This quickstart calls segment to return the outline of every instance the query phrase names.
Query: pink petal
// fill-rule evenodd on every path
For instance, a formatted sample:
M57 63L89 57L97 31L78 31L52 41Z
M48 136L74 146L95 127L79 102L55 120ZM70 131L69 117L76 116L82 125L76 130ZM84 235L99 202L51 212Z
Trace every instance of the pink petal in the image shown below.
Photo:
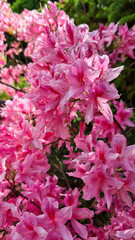
M121 188L120 195L121 193L121 198L124 203L130 207L132 207L132 202L131 197L130 197L128 192L122 189Z
M6 168L5 163L6 165L6 158L2 159L2 160L0 164L1 165L0 168L0 182L3 181L3 180L5 176Z
M117 231L116 233L116 237L118 237L124 240L125 239L131 239L132 236L134 239L135 235L135 228L132 229L128 229L123 231Z
M103 115L108 121L113 122L113 116L110 106L105 102L106 101L99 97L97 98L98 102L98 106L100 111Z
M87 239L88 233L85 226L78 222L76 219L72 218L71 221L72 226L77 234L84 239Z
M93 119L94 115L94 103L89 103L91 104L88 104L85 114L85 121L88 125Z
M63 223L65 223L69 220L71 219L72 215L72 207L65 207L61 209L60 209L58 213L57 212L56 217L58 220L59 221Z
M75 218L80 220L83 219L88 218L92 218L94 214L93 211L92 211L87 208L76 208L74 212L74 214Z
M38 139L34 139L33 142L32 142L35 147L36 148L41 149L42 151L43 147L41 143Z
M123 70L124 66L119 66L121 67L113 68L109 69L106 75L105 76L108 82L109 82L118 77L122 70Z
M113 137L111 143L112 150L116 152L117 153L121 154L122 152L126 147L126 139L124 135L118 134L114 136Z
M58 223L57 227L57 231L60 233L63 239L64 240L73 240L73 238L70 232L66 226L64 224Z

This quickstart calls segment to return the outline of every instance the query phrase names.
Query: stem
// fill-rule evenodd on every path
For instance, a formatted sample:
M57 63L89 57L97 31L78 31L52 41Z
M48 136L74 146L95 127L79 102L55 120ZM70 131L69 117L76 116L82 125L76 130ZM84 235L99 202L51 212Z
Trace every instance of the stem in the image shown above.
M14 184L10 182L10 180L6 174L5 179L7 180L12 187L13 185Z
M70 185L66 176L65 171L64 173L62 165L58 157L56 157L56 159L58 162L60 167L60 171L62 174L67 184L68 188L70 188Z
M124 136L126 137L126 134L122 127L120 125L116 118L113 116L114 121L117 125L121 131Z
M25 199L29 201L39 209L41 209L39 210L43 213L40 206L33 201L28 199L28 198L21 193L17 191L16 192L17 194Z
M135 65L135 62L134 62L132 63L127 67L123 69L126 70L132 66Z
M74 137L76 137L71 126L69 125L67 125L70 131Z
M131 127L127 132L126 130L126 134L128 134L133 130L135 129L134 127Z
M67 142L65 141L69 142L73 142L73 141L69 139L65 139L65 140L61 138L56 139L58 140L42 145L45 146L47 146L53 144L54 144L61 140L64 142Z
M5 101L4 100L0 100L0 107L4 107Z
M0 83L14 89L14 90L19 91L25 93L27 92L23 91L25 90L19 89L18 88L11 85L3 82L0 80Z
M39 3L41 12L42 12L42 5L40 1Z
M10 182L10 180L6 175L5 178L9 183L11 186L9 189L11 189L11 191L13 191L10 193L5 197L4 202L10 195L11 197L11 194L12 192L15 194L18 196L20 196L29 201L38 208L39 208L42 213L43 213L40 206L33 201L28 199L28 198L21 193L17 190L16 189L16 185L15 184Z
M87 18L89 23L91 23L86 10L85 5L82 0L80 0L80 2L82 6L84 13L85 14Z
M64 140L60 138L58 139L57 140L43 145L44 146L46 146L57 143L59 140L63 140L64 142Z
M121 78L124 86L127 94L127 98L129 101L132 107L134 107L132 102L132 98L131 100L129 93L129 89L124 78L122 72L121 74Z
M21 47L23 52L24 53L24 48L22 42L20 42ZM27 66L28 65L28 61L26 55L25 57L25 53L24 56Z
M80 0L81 4L83 8L84 13L87 14L85 6L83 2L81 1L83 0Z
M69 111L72 109L76 102L80 100L79 98L77 99L75 99L72 105L69 109Z

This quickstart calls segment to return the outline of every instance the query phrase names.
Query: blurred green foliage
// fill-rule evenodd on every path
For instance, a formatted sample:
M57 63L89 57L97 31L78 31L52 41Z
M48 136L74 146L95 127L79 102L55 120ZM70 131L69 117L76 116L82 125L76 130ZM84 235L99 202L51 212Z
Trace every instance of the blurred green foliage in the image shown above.
M97 28L100 22L101 23L108 24L112 22L118 23L118 20L120 24L124 24L127 22L130 28L134 23L135 21L135 0L64 0L60 3L59 1L58 6L66 12L70 17L75 19L75 22L77 25L83 23L87 23L90 27L92 30Z
M0 93L0 101L3 100L5 100L10 99L10 98L7 92L5 91L4 91Z
M11 8L13 12L21 13L24 9L32 10L35 9L40 10L40 6L44 6L48 1L49 0L8 0L8 3L10 3ZM52 2L54 2L53 0Z
M129 27L133 25L135 21L135 0L61 0L58 4L59 8L64 10L70 17L75 19L75 24L87 23L90 27L92 29L94 29L98 27L99 23L110 24L108 23L113 22L117 23L119 21L120 24L124 24L127 22L129 26ZM42 6L47 3L47 0L8 0L11 6L11 8L14 12L21 13L23 10L25 8L30 10L35 9L40 9L40 3Z
M31 10L40 8L39 0L17 0L15 1L10 4L11 6L12 11L19 13L21 13L24 9L25 8ZM9 1L8 1L9 3L11 2Z

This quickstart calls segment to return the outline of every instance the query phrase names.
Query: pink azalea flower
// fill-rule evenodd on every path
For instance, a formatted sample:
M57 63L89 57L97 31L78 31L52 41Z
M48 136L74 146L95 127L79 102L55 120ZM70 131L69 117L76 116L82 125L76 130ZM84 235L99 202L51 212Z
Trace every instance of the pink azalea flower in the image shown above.
M13 228L11 233L10 235L10 239L13 240L19 240L23 239L36 240L40 239L42 240L46 239L47 233L45 229L39 226L38 227L37 218L34 214L27 212L25 212L22 217L22 220Z
M84 239L87 239L88 235L87 231L86 226L85 226L75 219L81 220L84 219L89 218L89 219L93 217L93 212L86 208L78 208L79 202L78 204L78 199L80 194L77 188L75 188L72 192L71 194L69 190L69 194L67 191L64 201L64 202L66 206L71 206L73 214L72 212L71 224L73 228L78 235Z
M121 189L122 185L123 187L123 182L113 177L108 175L105 166L102 165L98 167L94 166L93 166L90 171L86 173L84 177L82 177L83 180L85 184L83 191L83 198L87 200L89 200L96 196L97 200L100 198L99 193L100 193L100 189L103 191L107 205L108 209L109 209L111 204L113 191L113 187L116 189ZM94 189L93 187L94 185ZM112 190L112 193L111 192Z
M66 226L65 225L66 222L71 219L72 215L72 209L71 207L67 207L61 208L59 211L58 207L58 203L55 199L50 197L46 197L42 202L41 207L43 214L38 216L38 224L41 226L50 234L49 232L54 231L56 232L56 235L61 236L62 239L65 240L73 240L73 238L70 232Z

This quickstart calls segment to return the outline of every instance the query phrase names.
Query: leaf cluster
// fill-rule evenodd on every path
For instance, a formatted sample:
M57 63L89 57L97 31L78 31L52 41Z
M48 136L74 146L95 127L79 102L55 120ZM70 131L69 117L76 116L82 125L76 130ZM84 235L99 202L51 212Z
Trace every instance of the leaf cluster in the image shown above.
M89 25L91 29L96 29L99 23L103 23L108 24L112 22L118 23L118 20L120 24L123 24L128 23L129 27L133 25L135 21L135 0L65 0L60 3L58 3L59 7L63 9L70 17L75 19L75 22L77 25L82 23L86 23Z
M35 9L39 9L40 7L40 3L39 5L40 1L38 0L17 0L15 1L7 1L11 4L11 8L13 12L21 13L24 9L32 10Z

